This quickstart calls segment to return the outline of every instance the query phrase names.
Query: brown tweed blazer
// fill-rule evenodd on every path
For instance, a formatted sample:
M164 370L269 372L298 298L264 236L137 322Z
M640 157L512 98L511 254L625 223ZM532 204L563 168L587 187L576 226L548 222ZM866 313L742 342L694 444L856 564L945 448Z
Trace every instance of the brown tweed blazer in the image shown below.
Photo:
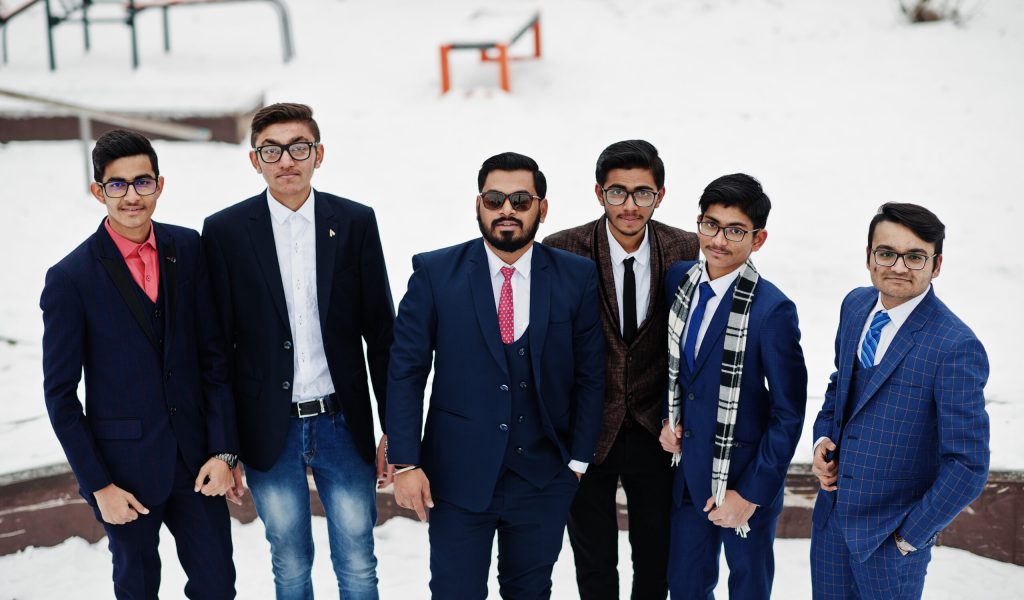
M628 347L623 341L619 327L620 321L606 229L606 217L602 217L596 221L549 235L543 240L544 244L590 258L597 264L599 275L599 294L602 304L602 316L606 347L606 387L602 427L594 462L599 465L605 458L619 432L627 411L654 436L658 436L661 428L662 404L665 400L667 372L667 322L668 308L663 289L664 274L673 263L682 260L696 260L699 253L698 235L651 220L648 229L651 247L651 291L648 311L632 344Z

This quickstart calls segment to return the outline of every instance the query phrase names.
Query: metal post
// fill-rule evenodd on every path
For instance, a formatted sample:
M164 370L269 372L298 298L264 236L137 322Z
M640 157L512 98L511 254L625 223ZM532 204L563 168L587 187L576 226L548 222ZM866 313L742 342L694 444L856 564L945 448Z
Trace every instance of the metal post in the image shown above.
M92 181L92 167L90 147L91 141L91 125L89 117L83 112L79 112L78 115L80 134L80 138L85 162L86 188Z
M500 73L500 86L504 91L509 92L510 90L509 81L508 58L508 47L504 44L497 44Z
M53 38L53 28L55 25L50 4L50 0L45 0L46 18L47 35L49 55L49 66L51 71L55 71L55 56Z
M132 55L132 65L133 69L137 69L139 64L137 35L135 22L136 10L133 0L129 0L127 15L127 23L130 28L131 35Z
M278 0L270 0L278 12L280 18L282 33L282 39L284 62L289 63L294 54L289 16L284 4Z
M448 59L448 54L451 48L451 45L442 45L440 49L441 63L442 95L448 92L450 88L450 83Z
M91 49L88 12L90 4L90 0L84 0L82 7L82 13L83 35L85 52L88 53Z
M535 57L540 59L541 55L541 41L540 22L540 18L538 14L533 24L533 30L535 46Z
M166 5L162 7L163 26L164 42L164 47L165 53L170 53L169 32L169 6Z

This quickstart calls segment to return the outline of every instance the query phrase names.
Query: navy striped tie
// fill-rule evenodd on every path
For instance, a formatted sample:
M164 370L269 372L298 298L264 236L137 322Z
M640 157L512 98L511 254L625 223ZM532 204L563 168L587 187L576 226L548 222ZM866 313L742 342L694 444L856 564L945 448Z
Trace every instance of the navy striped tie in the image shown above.
M861 366L864 368L870 368L874 366L875 362L875 356L880 337L881 330L892 320L886 312L879 310L873 317L867 333L862 344L860 355Z

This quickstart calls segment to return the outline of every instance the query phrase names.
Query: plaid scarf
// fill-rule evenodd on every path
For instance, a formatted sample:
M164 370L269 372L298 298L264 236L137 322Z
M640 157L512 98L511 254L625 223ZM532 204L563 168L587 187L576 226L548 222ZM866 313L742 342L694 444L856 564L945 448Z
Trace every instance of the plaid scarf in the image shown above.
M742 376L750 310L759 276L752 262L748 259L737 277L725 337L720 381L715 442L715 453L712 468L712 488L716 505L720 506L725 499ZM699 283L706 263L702 260L691 268L677 290L668 318L668 381L669 425L674 428L681 420L683 391L679 379L681 359L680 340L684 331L693 294ZM740 537L745 537L750 527L746 523L735 530ZM681 454L675 453L671 464L678 465ZM699 322L690 325L700 327Z

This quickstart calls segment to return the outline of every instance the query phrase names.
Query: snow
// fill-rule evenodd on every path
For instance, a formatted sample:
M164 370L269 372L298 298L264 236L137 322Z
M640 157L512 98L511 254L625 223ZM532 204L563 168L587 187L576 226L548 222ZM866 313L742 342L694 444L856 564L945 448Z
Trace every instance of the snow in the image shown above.
M948 224L943 271L935 286L939 296L976 331L990 354L992 373L986 393L992 424L992 469L1024 469L1024 380L1016 376L1024 319L1007 308L1024 294L1024 265L1018 249L1020 164L1024 164L1024 69L1024 4L1011 0L988 0L963 28L945 23L908 26L889 0L838 3L809 0L551 0L541 3L544 58L511 64L511 95L498 90L496 64L480 64L474 51L451 52L452 93L440 96L438 46L480 7L530 8L534 2L463 0L430 3L413 0L290 0L296 59L283 65L275 14L259 2L171 10L171 53L163 54L158 10L139 16L141 68L130 69L128 28L120 25L94 25L91 53L83 53L81 27L66 25L55 29L58 71L47 71L42 5L7 24L9 64L0 66L0 86L106 109L167 113L241 106L263 94L267 101L302 101L315 107L327 155L313 185L375 207L396 303L404 293L412 254L477 237L473 206L476 170L485 157L509 149L533 156L548 176L550 209L540 237L595 218L601 213L592 193L594 160L607 143L641 137L657 145L667 165L666 198L655 217L692 230L702 187L719 175L743 170L760 178L774 203L767 246L754 257L760 271L796 301L810 378L807 425L795 460L810 462L810 428L830 373L839 302L851 288L870 284L864 265L865 227L882 201L913 201L930 207ZM0 146L4 234L0 238L0 382L5 409L0 416L0 474L64 461L42 405L39 297L45 270L96 229L104 213L84 186L84 159L79 142L13 142ZM248 163L247 144L156 142L166 186L156 219L199 228L205 215L259 192L264 184ZM977 577L937 565L974 560L943 548L928 584L939 595ZM98 550L70 543L53 550L36 550L11 560L53 560L69 568ZM383 587L426 573L425 557L419 570L382 559ZM803 542L779 541L780 551L805 558ZM779 567L798 571L792 578L806 588L806 568L783 560ZM528 33L513 50L527 54L533 47ZM26 104L0 99L0 109L24 110ZM410 524L397 523L380 530L385 538ZM244 526L238 535L260 537Z
M110 556L104 540L92 545L79 538L73 538L54 548L32 548L0 559L0 598L24 600L59 598L101 598L110 596ZM979 557L963 550L941 547L934 549L924 592L927 600L960 600L978 595L980 581L984 582L984 597L988 600L1007 600L1018 598L1024 579L1024 568ZM426 524L397 517L375 529L380 596L383 600L396 599L411 600L428 599L429 561ZM268 546L263 537L263 529L258 520L245 526L233 520L234 561L236 568L236 589L240 599L272 597L273 583ZM775 542L776 569L773 597L788 600L810 599L809 540L781 539ZM313 521L314 544L320 553L315 557L312 577L315 595L319 598L337 597L336 582L330 565L326 521L317 516ZM161 597L180 597L186 579L174 551L173 537L164 528L161 539L162 574ZM571 548L567 536L553 574L552 598L559 600L577 598ZM628 599L631 583L631 570L620 568L620 597ZM728 569L723 556L717 598L729 598L726 586ZM620 563L629 564L629 546L627 534L621 531L619 538ZM495 554L492 554L489 597L498 598Z

